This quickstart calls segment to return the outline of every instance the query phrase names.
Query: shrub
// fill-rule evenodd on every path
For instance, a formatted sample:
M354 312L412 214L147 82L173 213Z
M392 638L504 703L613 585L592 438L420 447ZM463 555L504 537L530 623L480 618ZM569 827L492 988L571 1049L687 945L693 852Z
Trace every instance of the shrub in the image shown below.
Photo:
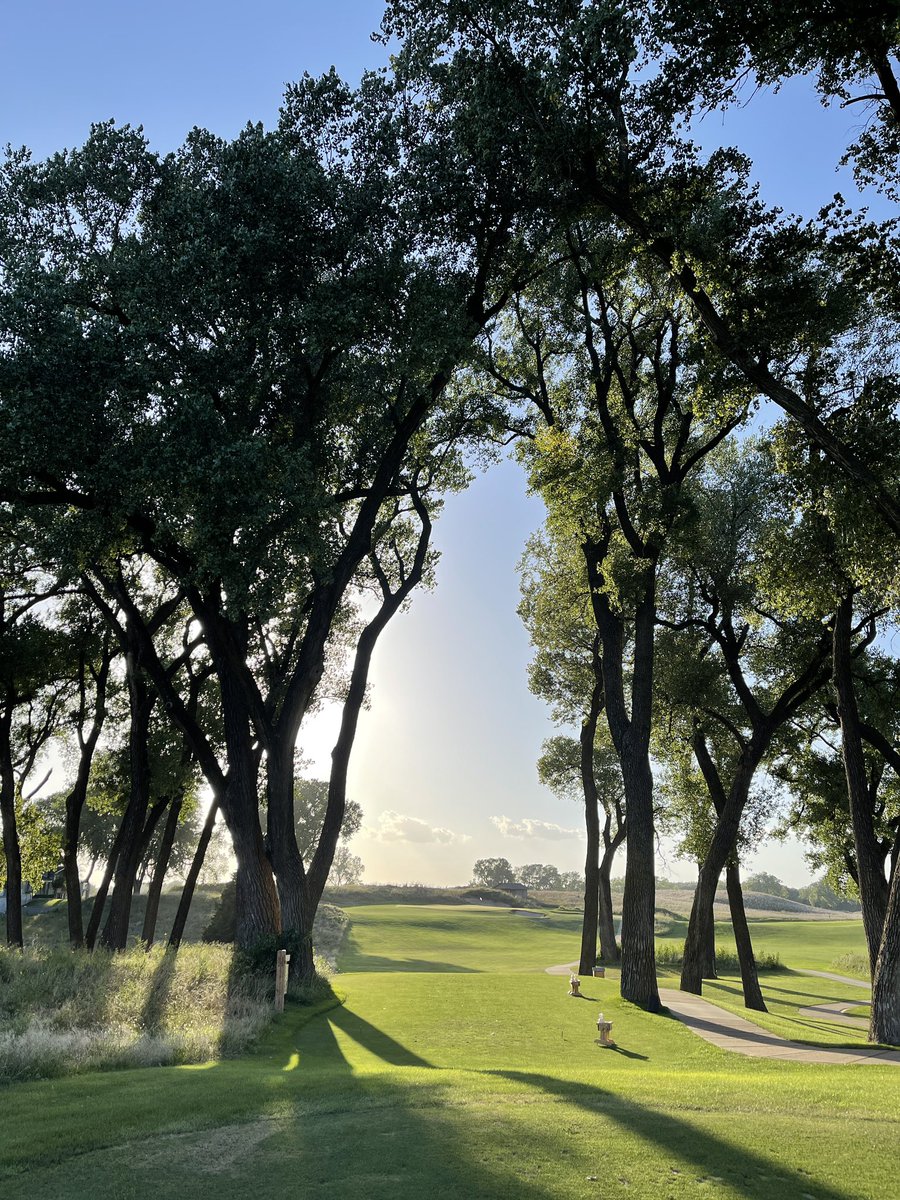
M868 980L871 974L869 961L867 956L859 953L845 953L834 960L830 965L830 970L836 972Z
M669 967L679 966L683 963L684 943L665 942L656 946L656 961L658 966ZM737 973L741 970L736 948L724 946L716 948L716 966L718 971L726 973ZM779 954L763 953L754 955L758 971L782 970L782 965Z

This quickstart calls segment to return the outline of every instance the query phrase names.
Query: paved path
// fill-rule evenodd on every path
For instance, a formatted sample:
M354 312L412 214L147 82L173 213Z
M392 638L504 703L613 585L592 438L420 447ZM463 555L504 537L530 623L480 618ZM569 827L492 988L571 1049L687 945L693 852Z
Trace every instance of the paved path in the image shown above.
M797 973L805 975L819 977L833 981L839 982L846 985L864 989L868 991L870 988L870 984L863 980L829 972L809 969L795 969Z
M699 1036L722 1049L752 1057L808 1063L900 1065L900 1051L882 1050L861 1045L858 1049L831 1047L814 1047L787 1040L698 996L675 989L660 988L661 1001L673 1015ZM843 1007L850 1007L846 1000L799 1011L803 1014L865 1027L869 1023L863 1018L839 1017L836 1013ZM579 966L577 962L546 967L546 974L567 975ZM860 981L817 971L805 971L801 973L819 976L854 985L868 987Z
M810 1063L900 1065L900 1052L861 1046L857 1049L813 1047L789 1041L737 1015L722 1009L699 996L664 987L660 992L662 1002L672 1014L707 1041L723 1049L753 1057Z
M847 1015L847 1009L858 1006L849 1004L846 1000L805 1007L798 1009L798 1015L809 1018L827 1020L832 1023L867 1029L870 1021L865 1017Z

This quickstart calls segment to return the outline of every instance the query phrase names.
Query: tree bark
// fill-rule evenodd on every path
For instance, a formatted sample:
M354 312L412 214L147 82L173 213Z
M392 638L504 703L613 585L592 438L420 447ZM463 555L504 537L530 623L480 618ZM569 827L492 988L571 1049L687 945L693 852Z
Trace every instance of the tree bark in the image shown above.
M370 557L373 569L382 591L382 602L378 611L362 632L358 642L347 695L343 706L340 731L333 750L327 806L321 832L306 878L304 893L304 929L310 935L303 940L304 951L296 977L302 981L304 972L314 975L312 952L312 926L332 864L345 813L347 776L360 713L365 697L372 655L381 633L420 582L425 570L432 529L432 523L424 501L414 485L410 498L420 522L420 532L412 562L401 571L401 581L393 592L374 551ZM294 978L294 964L292 959L290 975Z
M599 679L595 676L590 705L580 732L580 764L585 813L586 844L584 910L582 928L579 970L580 975L591 975L597 959L597 949L600 901L600 835L599 802L593 763L597 726L602 703L602 674ZM597 656L595 644L594 656L596 661Z
M149 729L155 697L150 694L136 657L130 652L126 657L126 666L130 707L129 753L131 784L128 804L123 819L111 901L100 944L111 950L124 950L127 944L130 914L150 797Z
M296 838L293 798L294 768L294 737L275 736L267 747L266 764L267 796L267 842L277 887L280 907L282 936L291 941L291 976L312 972L312 952L299 949L310 936L311 932L306 923L306 871Z
M718 977L716 957L715 923L713 918L708 927L705 944L701 945L700 952L702 968L702 978L714 980ZM718 879L715 887L718 889Z
M888 901L888 886L884 871L884 856L879 847L874 825L869 786L861 735L859 714L852 674L852 644L853 590L848 590L835 615L833 645L833 673L851 820L855 846L860 898L871 969L874 974L882 940Z
M23 923L21 898L22 886L21 856L15 808L16 786L11 747L13 702L8 699L0 712L0 816L3 826L7 904L6 911L6 932L8 945L21 949L23 945Z
M219 807L218 799L214 797L204 823L195 853L187 876L169 938L169 946L175 950L180 946L197 882L213 832Z
M177 796L172 801L156 858L153 876L149 890L141 938L147 949L151 947L154 941L161 894L176 834L183 801L183 796Z
M717 820L710 846L701 865L686 938L680 985L682 990L701 995L704 963L709 944L714 944L714 903L720 876L734 847L753 776L770 738L769 733L751 739L742 754L725 803L717 815Z
M883 934L874 972L872 991L872 1006L869 1036L871 1041L900 1046L900 872L895 872L890 890Z
M653 779L649 752L652 712L656 584L656 561L647 562L643 593L635 609L634 639L630 713L625 699L623 618L611 606L600 571L606 548L586 542L584 548L594 614L601 640L606 717L622 770L628 829L622 920L620 990L622 997L654 1013L661 1009L656 974L655 949L655 858L653 801Z
M221 802L223 815L232 838L237 863L236 884L236 945L241 949L249 949L262 938L281 932L281 917L278 893L270 860L260 826L257 788L258 760L253 747L249 713L239 684L227 663L217 663L229 771Z
M84 945L83 911L78 859L81 819L86 801L93 758L105 718L106 696L112 653L110 646L111 633L108 629L103 640L99 667L95 676L94 701L94 713L89 732L84 736L83 725L79 725L78 733L80 745L79 763L74 785L66 796L65 807L66 811L62 853L67 902L67 918L70 944L75 949ZM80 664L80 719L85 718L88 663L84 655Z
M110 885L116 868L122 837L122 826L120 825L113 843L101 882L94 897L90 916L85 936L85 944L88 950L94 949Z
M752 946L752 942L744 906L739 867L736 857L732 856L726 864L726 880L732 923L740 966L744 996L745 1007L756 1011L767 1012L759 982L758 971Z
M616 936L611 888L611 871L616 851L625 839L625 828L621 825L605 848L598 871L598 899L599 933L601 957L604 963L618 963L620 959L620 950Z

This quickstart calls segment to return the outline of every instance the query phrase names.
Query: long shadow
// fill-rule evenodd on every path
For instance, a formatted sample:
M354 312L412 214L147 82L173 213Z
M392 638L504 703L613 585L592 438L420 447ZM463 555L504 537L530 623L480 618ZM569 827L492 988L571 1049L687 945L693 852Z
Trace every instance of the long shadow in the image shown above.
M378 956L367 954L354 954L350 951L345 953L341 963L341 970L346 973L361 972L402 972L407 973L416 972L439 973L481 973L477 969L443 961Z
M142 1028L151 1035L158 1033L163 1016L166 1010L169 995L176 970L176 955L174 951L168 951L161 956L154 971L146 999L142 1009L140 1023Z
M817 1200L857 1200L857 1193L839 1191L785 1165L728 1141L659 1110L649 1108L598 1087L580 1083L569 1083L536 1073L500 1070L487 1073L522 1083L557 1097L578 1108L605 1116L668 1153L692 1164L710 1176L725 1179L735 1191L748 1200L772 1200L772 1174L777 1174L780 1180L778 1195L788 1197L815 1194Z
M433 1065L410 1050L384 1032L344 1006L340 1006L329 1013L328 1022L342 1031L364 1048L383 1060L395 1066L421 1067L434 1069Z
M786 1039L779 1035L768 1033L760 1028L754 1033L724 1028L717 1021L711 1021L693 1015L678 1017L669 1014L669 1019L676 1020L690 1028L701 1029L717 1034L724 1034L732 1036L742 1041L754 1042L761 1045L780 1046L784 1044ZM837 1049L832 1046L822 1046L828 1049ZM811 1048L809 1043L804 1043L805 1048Z

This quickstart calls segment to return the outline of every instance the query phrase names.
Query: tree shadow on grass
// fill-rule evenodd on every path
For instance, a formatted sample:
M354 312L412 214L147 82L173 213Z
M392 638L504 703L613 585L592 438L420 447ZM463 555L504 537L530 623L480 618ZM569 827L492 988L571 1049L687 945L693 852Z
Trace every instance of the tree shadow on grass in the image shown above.
M153 974L147 996L142 1009L139 1026L148 1034L155 1035L161 1031L168 1004L171 989L177 966L175 951L168 951L161 955Z
M341 968L342 972L390 972L457 973L484 973L472 968L453 963L431 960L398 957L394 958L365 954L351 954L346 955L342 960Z
M330 1025L339 1029L350 1037L365 1049L391 1065L405 1067L419 1067L433 1069L433 1065L343 1005L329 1012L328 1021Z
M666 1154L690 1164L701 1172L702 1177L725 1180L737 1194L749 1200L770 1200L773 1195L788 1197L815 1194L817 1200L856 1200L857 1193L835 1189L799 1171L758 1153L657 1109L651 1109L601 1088L582 1083L568 1082L536 1073L500 1070L488 1073L521 1083L558 1098L576 1107L608 1118ZM778 1179L778 1191L773 1193L772 1184L773 1176Z

